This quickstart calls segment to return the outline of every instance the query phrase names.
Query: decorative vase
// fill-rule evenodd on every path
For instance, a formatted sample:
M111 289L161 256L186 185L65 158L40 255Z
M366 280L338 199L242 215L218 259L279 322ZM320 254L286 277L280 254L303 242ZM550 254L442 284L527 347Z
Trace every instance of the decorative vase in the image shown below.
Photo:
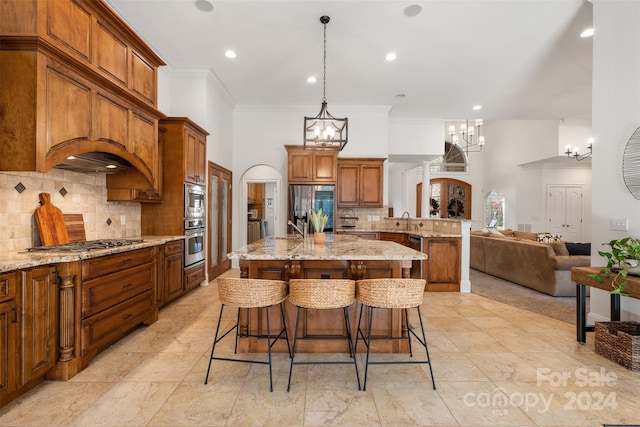
M326 240L326 234L323 232L319 233L317 232L313 234L313 239L315 244L325 244Z
M640 275L640 260L630 259L625 259L623 263L622 264L623 269L627 271L628 274L635 275Z

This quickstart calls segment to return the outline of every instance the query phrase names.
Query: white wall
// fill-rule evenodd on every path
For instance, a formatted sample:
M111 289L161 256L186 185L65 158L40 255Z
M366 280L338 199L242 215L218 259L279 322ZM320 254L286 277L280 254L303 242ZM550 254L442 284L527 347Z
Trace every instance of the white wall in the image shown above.
M604 261L597 253L599 243L626 236L640 237L640 202L627 191L621 173L622 157L627 141L640 123L640 1L615 2L600 0L594 0L593 10L595 34L594 38L593 95L593 135L595 139L592 162L593 180L592 223L592 265L603 265ZM603 320L609 318L609 296L605 291L592 290L589 320ZM640 301L622 297L622 318L640 320ZM613 217L625 217L629 219L629 229L626 233L609 230L609 220Z

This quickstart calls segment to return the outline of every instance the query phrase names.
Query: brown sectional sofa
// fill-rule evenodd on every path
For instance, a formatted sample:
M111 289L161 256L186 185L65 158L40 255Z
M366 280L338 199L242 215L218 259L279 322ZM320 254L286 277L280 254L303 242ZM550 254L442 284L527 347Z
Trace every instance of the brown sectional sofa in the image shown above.
M501 234L476 231L472 231L470 238L470 267L483 272L553 296L576 296L576 287L570 277L572 267L585 266L590 266L590 256L580 255L568 255L564 242L540 243L535 240L536 233L523 233L507 231L507 236Z

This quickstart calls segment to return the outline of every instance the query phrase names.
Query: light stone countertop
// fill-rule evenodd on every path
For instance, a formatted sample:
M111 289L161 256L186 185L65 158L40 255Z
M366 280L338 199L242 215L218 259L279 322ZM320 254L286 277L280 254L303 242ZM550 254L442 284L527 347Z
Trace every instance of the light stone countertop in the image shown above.
M440 237L441 238L460 238L462 234L448 233L444 233L432 231L412 230L386 230L382 229L378 230L371 229L357 228L347 228L343 229L339 228L337 230L337 234L362 233L368 232L375 233L391 233L404 234L426 238Z
M147 247L162 245L168 242L176 240L184 239L184 236L138 236L136 237L127 237L127 239L143 239L143 242L131 245L108 248L83 252L29 252L26 250L0 253L0 273L44 265L71 262L139 249Z
M326 233L326 243L321 245L314 244L312 235L303 240L299 235L269 236L229 253L228 257L232 259L247 260L418 260L427 259L427 255L423 253L390 241L365 240L351 235Z

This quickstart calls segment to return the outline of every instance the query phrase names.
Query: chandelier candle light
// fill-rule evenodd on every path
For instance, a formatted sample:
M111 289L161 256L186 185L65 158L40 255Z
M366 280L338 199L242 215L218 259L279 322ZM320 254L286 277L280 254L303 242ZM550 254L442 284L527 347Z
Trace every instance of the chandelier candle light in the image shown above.
M567 145L567 150L565 153L569 159L573 157L576 161L581 161L589 157L591 157L592 153L592 150L593 138L589 138L588 141L587 152L583 154L579 154L579 149L577 146L572 150L570 145Z
M341 151L347 143L348 137L348 118L336 118L331 115L327 109L326 94L326 26L330 20L330 16L321 16L320 21L324 27L324 46L323 69L323 93L321 109L317 116L313 117L304 117L304 124L303 147L305 150L328 151Z
M466 152L475 151L480 152L485 144L485 139L483 135L481 135L481 128L483 124L483 119L476 119L475 124L469 125L469 119L460 125L459 129L460 137L456 132L455 125L449 125L448 132L451 140L450 142L456 145L460 145L463 140L464 144L464 148ZM478 147L473 149L469 147ZM474 135L476 139L474 140Z

